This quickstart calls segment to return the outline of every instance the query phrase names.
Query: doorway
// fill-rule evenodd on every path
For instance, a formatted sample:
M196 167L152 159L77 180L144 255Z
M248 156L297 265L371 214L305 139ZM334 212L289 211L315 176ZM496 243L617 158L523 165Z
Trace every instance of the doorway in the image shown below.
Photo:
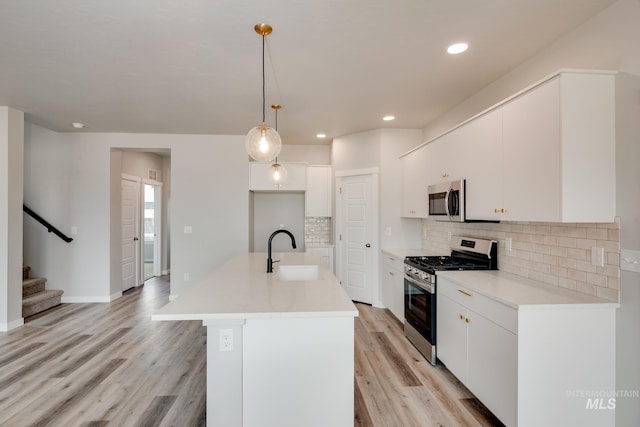
M150 180L145 180L143 194L144 198L143 203L143 228L144 232L143 247L143 268L142 273L143 281L161 275L161 232L162 228L161 224L162 218L162 183Z
M123 175L121 179L121 215L122 277L122 292L138 285L140 279L139 246L139 231L140 179L136 177Z
M377 226L378 222L377 191L378 175L377 171L368 171L361 171L343 172L336 176L336 228L337 272L341 283L347 293L352 300L375 305L379 298L377 269L378 271L378 243Z

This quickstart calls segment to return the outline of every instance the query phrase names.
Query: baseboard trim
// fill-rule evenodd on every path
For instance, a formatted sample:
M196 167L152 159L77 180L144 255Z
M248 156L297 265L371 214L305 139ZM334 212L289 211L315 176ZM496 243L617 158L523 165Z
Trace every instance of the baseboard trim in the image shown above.
M8 323L0 323L0 332L7 332L14 329L24 325L24 318L20 318L15 320Z
M180 295L170 294L169 301L172 301L178 297Z
M161 274L166 276L167 275L171 274L170 273L170 269L166 269L168 270L162 270L162 273Z
M76 296L78 297L70 296L62 296L61 303L108 303L112 301L112 296Z

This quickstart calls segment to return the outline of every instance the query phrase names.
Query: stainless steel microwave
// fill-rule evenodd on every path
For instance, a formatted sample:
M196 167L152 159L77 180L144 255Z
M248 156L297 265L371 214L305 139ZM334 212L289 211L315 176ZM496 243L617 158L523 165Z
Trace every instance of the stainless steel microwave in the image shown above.
M428 186L428 213L430 218L441 221L465 222L465 180L460 180Z

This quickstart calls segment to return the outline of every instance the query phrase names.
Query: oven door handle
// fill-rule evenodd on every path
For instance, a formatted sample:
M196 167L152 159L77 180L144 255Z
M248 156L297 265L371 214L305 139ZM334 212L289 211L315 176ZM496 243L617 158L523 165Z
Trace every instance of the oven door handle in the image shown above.
M406 280L410 283L426 291L431 294L434 294L435 292L433 284L427 284L419 282L411 277L405 274L405 280Z

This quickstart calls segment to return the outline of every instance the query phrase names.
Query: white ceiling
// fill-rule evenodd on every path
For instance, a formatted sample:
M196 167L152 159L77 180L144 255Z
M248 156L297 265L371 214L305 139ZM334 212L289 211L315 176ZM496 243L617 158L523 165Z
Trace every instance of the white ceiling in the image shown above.
M57 131L72 131L71 122L84 122L88 132L243 134L261 121L261 37L254 32L253 25L265 21L275 29L267 39L267 122L273 124L272 103L281 103L278 128L286 144L318 143L314 134L325 131L330 138L382 127L420 128L501 76L562 35L611 4L615 0L134 0L0 0L0 103L25 112L28 120ZM467 53L453 57L444 51L449 43L463 40L471 44ZM391 124L380 120L385 113L398 117Z

